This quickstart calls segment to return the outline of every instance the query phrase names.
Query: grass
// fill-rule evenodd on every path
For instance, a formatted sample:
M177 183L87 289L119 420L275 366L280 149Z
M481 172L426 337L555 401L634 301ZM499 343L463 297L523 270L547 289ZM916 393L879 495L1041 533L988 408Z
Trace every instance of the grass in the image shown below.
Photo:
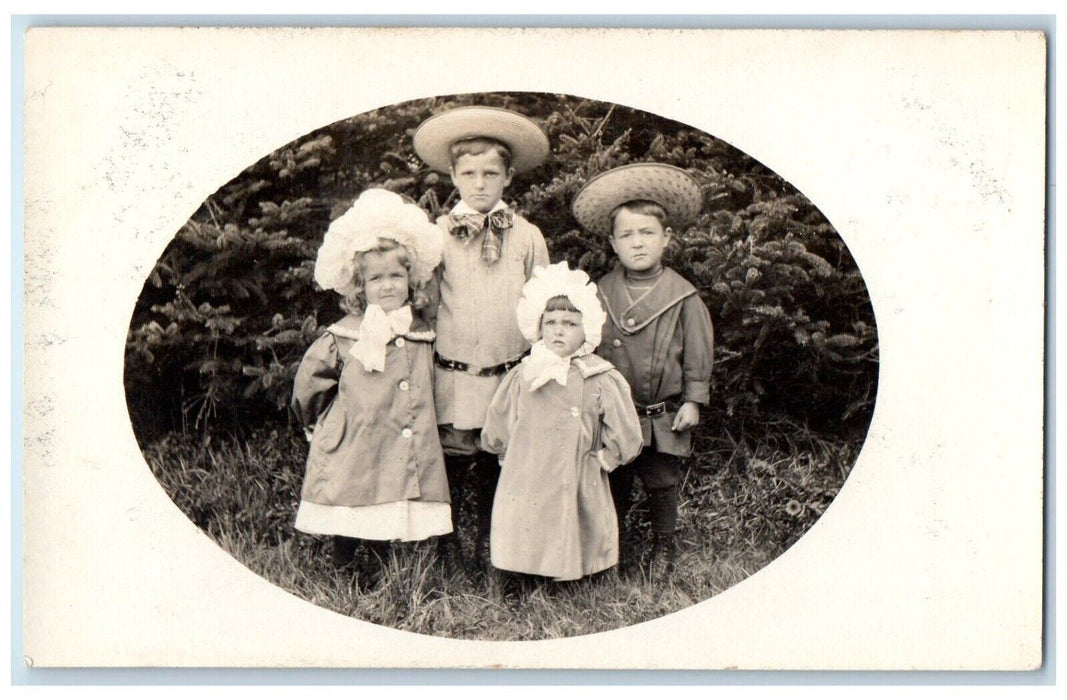
M517 592L505 586L499 572L462 571L449 573L437 559L433 541L394 545L386 558L380 582L370 586L351 569L338 569L331 564L330 538L307 535L293 529L307 447L303 438L286 428L262 429L245 439L201 440L173 433L144 447L147 462L174 502L224 549L248 568L274 584L319 606L359 619L407 631L454 638L490 640L531 640L567 637L612 629L660 617L708 598L743 580L777 557L808 529L836 495L858 453L859 441L831 440L786 421L761 423L759 440L724 432L700 435L682 487L678 562L672 582L664 586L651 586L638 571L622 576L615 569L571 583L524 579ZM461 504L460 535L469 538L468 503ZM648 544L648 531L637 529L638 547ZM640 500L634 515L643 522Z

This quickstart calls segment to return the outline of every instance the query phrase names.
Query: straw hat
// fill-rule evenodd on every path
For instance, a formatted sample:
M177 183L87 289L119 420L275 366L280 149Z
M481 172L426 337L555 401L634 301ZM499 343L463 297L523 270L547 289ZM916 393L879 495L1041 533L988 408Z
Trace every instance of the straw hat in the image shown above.
M653 163L637 163L618 167L600 174L589 181L574 198L572 209L574 216L585 229L601 235L610 235L612 230L609 215L618 205L637 200L649 200L662 206L666 211L670 222L676 226L681 227L693 221L699 213L703 202L703 194L697 181L682 169L668 165Z
M555 296L565 296L582 315L585 338L593 349L600 344L602 329L607 317L597 295L597 286L590 281L589 275L581 270L571 270L565 260L558 263L533 268L531 277L522 288L522 296L517 304L516 315L520 332L532 345L541 339L541 319L548 301Z
M512 151L512 166L515 172L519 173L533 169L543 162L549 153L549 143L547 137L537 124L521 114L500 108L476 106L453 109L431 117L420 125L413 136L414 149L420 158L435 170L447 173L451 166L449 150L455 142L466 139L480 137L492 138L505 143Z
M379 238L391 239L406 249L412 259L412 277L415 282L427 282L441 260L444 243L441 228L429 222L426 213L416 205L406 202L399 194L383 189L368 189L361 194L349 210L331 223L318 251L314 272L315 281L324 289L331 289L343 295L349 294L354 288L352 283L356 269L356 254L376 248Z

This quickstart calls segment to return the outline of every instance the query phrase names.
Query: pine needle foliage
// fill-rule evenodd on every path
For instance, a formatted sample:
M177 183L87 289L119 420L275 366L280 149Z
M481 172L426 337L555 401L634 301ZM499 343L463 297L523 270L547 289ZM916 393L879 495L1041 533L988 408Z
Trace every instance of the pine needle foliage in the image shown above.
M706 200L699 220L676 235L665 261L697 285L714 318L717 342L712 405L705 415L707 425L741 431L754 421L786 419L843 436L862 437L870 420L877 386L878 348L874 313L859 269L838 233L813 204L771 170L718 138L680 123L628 107L565 95L538 93L495 93L428 98L385 107L328 125L269 154L223 186L197 209L165 250L146 281L132 316L127 345L125 380L134 429L142 443L174 430L204 436L244 430L247 426L285 419L293 376L304 350L341 313L336 296L314 287L312 263L327 226L367 187L385 187L412 198L433 218L458 200L448 177L429 170L412 152L411 134L428 116L459 105L483 104L513 109L534 118L548 134L552 149L546 164L513 180L505 198L544 231L553 261L567 260L598 278L614 264L606 241L581 230L569 212L571 200L586 180L605 169L632 162L657 161L685 168L699 180Z

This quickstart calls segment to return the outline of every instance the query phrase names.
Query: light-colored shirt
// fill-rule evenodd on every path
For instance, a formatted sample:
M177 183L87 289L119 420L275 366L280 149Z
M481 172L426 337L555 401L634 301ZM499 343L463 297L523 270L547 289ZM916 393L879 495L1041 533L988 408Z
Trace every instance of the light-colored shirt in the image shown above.
M482 234L462 241L448 232L448 216L439 217L438 224L446 233L442 262L437 271L439 302L436 315L436 351L444 358L481 368L499 365L524 353L530 346L519 330L515 314L523 285L530 277L535 266L547 265L549 261L547 247L539 229L519 215L514 215L514 225L502 237L501 258L490 266L481 259ZM503 376L478 377L471 374L435 367L435 402L438 424L450 424L459 429L481 429L492 397ZM471 213L471 209L461 202L452 212Z

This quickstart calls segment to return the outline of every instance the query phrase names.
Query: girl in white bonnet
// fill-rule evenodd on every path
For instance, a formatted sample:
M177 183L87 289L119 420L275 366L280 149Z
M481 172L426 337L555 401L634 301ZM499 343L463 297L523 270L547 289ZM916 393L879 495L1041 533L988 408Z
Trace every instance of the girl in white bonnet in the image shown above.
M493 507L490 540L490 561L495 568L565 580L576 579L611 567L618 562L618 528L607 475L618 466L632 460L642 449L642 430L625 379L607 361L593 354L606 317L587 274L561 263L534 269L532 278L526 283L517 310L519 328L533 345L529 356L507 374L491 403L481 435L483 450L500 455L502 469Z
M334 536L334 563L344 567L354 561L359 540L368 541L367 563L358 569L365 579L377 579L390 540L420 540L452 532L451 507L431 388L434 333L413 310L427 304L426 286L441 258L443 235L421 209L389 191L376 189L365 191L345 214L332 222L316 257L315 280L322 288L340 293L346 316L332 326L308 349L297 371L291 407L311 441L295 528L304 532Z

